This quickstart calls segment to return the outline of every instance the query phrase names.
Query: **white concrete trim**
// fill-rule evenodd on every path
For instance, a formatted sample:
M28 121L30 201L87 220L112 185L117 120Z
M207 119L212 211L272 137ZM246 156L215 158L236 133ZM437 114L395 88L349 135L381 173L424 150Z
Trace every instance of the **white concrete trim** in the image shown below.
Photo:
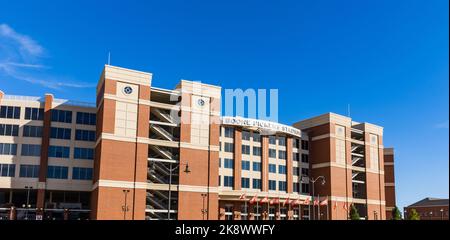
M139 182L125 181L107 180L103 180L99 179L95 184L93 184L92 190L94 190L99 187L104 187L123 188L142 189L146 189L147 187L147 183L145 182Z
M217 151L217 153L220 149L220 147L219 146L211 145L205 145L207 146L193 144L184 142L180 142L180 147L185 148L193 149L197 150L212 151Z
M388 187L395 187L395 183L393 182L385 182L385 186Z

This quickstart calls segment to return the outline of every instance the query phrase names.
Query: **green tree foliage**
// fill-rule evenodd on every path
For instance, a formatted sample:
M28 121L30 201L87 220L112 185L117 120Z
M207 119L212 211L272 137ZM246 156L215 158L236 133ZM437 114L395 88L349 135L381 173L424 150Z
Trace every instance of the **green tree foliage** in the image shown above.
M413 209L409 212L408 216L408 220L420 220L420 216L416 210L414 209Z
M400 211L396 205L392 211L392 219L395 220L402 220L401 212Z
M358 212L355 206L354 205L353 203L351 206L351 207L349 215L350 215L350 220L360 220L360 217Z

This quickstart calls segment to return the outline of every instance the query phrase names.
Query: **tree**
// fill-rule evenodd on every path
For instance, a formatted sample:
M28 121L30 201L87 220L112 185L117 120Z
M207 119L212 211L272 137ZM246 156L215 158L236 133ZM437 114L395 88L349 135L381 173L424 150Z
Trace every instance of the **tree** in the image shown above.
M411 210L408 215L408 220L420 220L420 216L416 210L415 209L411 209Z
M351 206L351 207L349 215L350 215L350 220L360 220L360 217L358 211L354 205L353 203Z
M392 211L392 220L402 220L401 212L400 211L397 206L395 206Z

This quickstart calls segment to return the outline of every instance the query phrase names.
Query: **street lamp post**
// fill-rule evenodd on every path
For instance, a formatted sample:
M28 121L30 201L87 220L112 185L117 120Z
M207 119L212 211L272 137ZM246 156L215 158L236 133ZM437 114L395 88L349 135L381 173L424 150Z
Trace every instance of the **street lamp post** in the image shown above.
M315 188L314 186L316 181L321 180L321 185L324 185L326 183L325 178L324 176L319 176L316 178L309 179L309 180L312 184L312 195L314 199L315 197ZM316 219L315 214L315 208L313 205L313 213L314 219ZM305 175L302 176L302 180L303 182L304 178L309 177ZM320 216L319 217L320 219Z
M378 220L378 218L377 211L373 211L374 215L374 220Z
M167 220L170 220L171 202L171 193L172 177L173 171L174 171L179 168L179 165L174 168L172 168L172 163L170 163L169 168L169 186L168 201L168 205ZM183 171L187 174L188 174L192 171L190 171L188 163L182 165L185 165L185 170Z
M130 191L129 189L125 189L123 190L124 196L124 206L122 206L122 209L124 213L124 220L126 220L126 213L129 209L127 205L127 195Z
M432 220L433 214L433 212L431 210L429 214L430 214L430 220Z
M27 194L26 207L25 205L26 209L26 214L25 219L28 220L28 211L31 206L30 207L29 200L31 188L32 189L34 188L30 186L25 186L25 189L27 189Z
M441 220L443 220L443 215L444 209L440 209L441 216Z
M202 193L201 195L203 199L202 208L202 212L201 210L202 214L202 219L205 220L205 213L206 215L208 211L209 210L205 209L205 199L207 196L207 194L206 193Z

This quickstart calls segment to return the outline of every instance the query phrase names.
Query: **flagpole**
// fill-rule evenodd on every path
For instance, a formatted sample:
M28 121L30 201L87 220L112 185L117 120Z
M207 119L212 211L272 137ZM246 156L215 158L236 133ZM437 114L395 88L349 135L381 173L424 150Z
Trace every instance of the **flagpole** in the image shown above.
M308 220L311 220L311 209L310 202L308 202Z
M329 220L329 207L328 204L329 206L328 201L328 196L327 199L327 219L325 220ZM331 202L330 201L330 203L331 203Z
M256 202L257 204L256 215L259 215L259 208L258 201ZM259 221L259 216L257 216L258 218Z
M245 208L246 213L245 211L246 214L246 220L248 220L248 215L247 200L245 196L244 202L245 200L245 207L244 205Z
M320 214L321 216L320 211L320 196L318 193L318 219L321 220Z

